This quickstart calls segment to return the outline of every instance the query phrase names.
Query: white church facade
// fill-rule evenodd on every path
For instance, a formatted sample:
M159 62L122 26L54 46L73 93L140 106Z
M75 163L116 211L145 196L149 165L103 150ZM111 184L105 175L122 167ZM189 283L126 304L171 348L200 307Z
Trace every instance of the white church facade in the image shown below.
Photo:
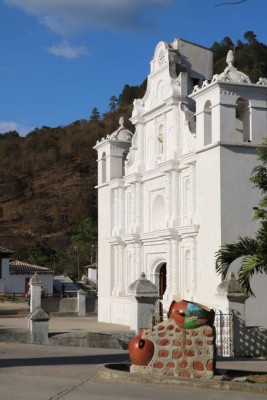
M119 129L96 144L95 148L98 154L98 213L99 217L98 266L98 319L103 322L130 325L131 312L128 288L143 272L158 288L163 310L167 310L172 300L184 299L201 303L226 313L229 305L227 298L216 290L222 280L215 274L215 253L222 244L234 241L240 236L253 235L257 227L253 220L253 207L257 206L260 196L249 180L253 168L257 162L256 148L262 141L267 131L267 81L263 78L256 84L251 84L249 78L233 66L233 52L228 53L226 69L219 75L212 76L212 51L181 39L175 39L173 43L160 42L156 47L151 63L151 71L148 77L146 95L141 99L135 100L131 121L135 127L134 135L125 129L122 121Z

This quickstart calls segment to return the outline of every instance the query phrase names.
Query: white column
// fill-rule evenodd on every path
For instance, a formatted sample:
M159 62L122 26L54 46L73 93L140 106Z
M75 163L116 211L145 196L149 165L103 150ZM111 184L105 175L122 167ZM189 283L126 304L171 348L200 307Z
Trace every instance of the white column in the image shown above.
M112 292L112 296L116 296L117 294L118 289L119 275L119 263L118 252L118 248L115 244L115 246L113 246L114 250L114 287Z
M135 245L132 244L130 247L131 261L131 267L130 274L131 272L130 279L131 281L128 283L130 284L134 282L137 278L136 277L136 260Z
M118 190L116 189L113 190L114 198L114 202L113 206L114 214L114 228L115 234L117 234L118 228L118 205L119 207L118 200Z
M172 254L172 291L173 297L177 298L178 295L179 297L179 272L178 253L178 244L177 240L173 239L171 240Z
M138 233L142 232L142 185L140 182L136 182L135 185L136 191L135 189L136 201L135 203L136 207L136 233Z
M143 169L144 159L144 148L145 148L144 144L145 132L145 128L143 124L139 123L138 124L136 127L137 131L137 145L138 151L137 153L139 157L138 162L138 163L141 168L141 170Z
M190 167L190 176L191 186L190 203L191 207L190 214L191 212L191 217L192 225L193 223L194 225L196 216L195 217L196 209L196 186L195 167L195 163L191 163L193 164Z
M170 296L171 298L172 290L172 278L173 280L172 273L172 249L171 242L168 240L166 244L167 254L167 258L166 269L167 273L166 282L166 289L165 293L163 297L164 300L169 300Z
M86 292L84 290L80 289L78 292L77 300L78 304L78 316L81 317L86 316Z
M118 245L118 251L119 267L118 286L117 291L117 295L120 296L124 294L125 293L124 280L124 246L122 245Z
M144 272L145 272L142 264L142 255L141 253L142 249L141 244L137 243L135 245L135 258L136 264L135 262L136 269L135 267L136 273L136 278L134 279L138 279L143 271Z
M165 176L165 180L166 184L165 183L166 189L166 215L167 227L168 225L168 228L171 223L171 201L172 197L171 188L171 176L169 172L167 172Z
M196 272L196 240L194 237L192 240L192 250L191 271L191 278L192 282L191 287L191 294L192 298L193 298L196 292L197 279Z
M37 274L35 273L32 277L29 282L30 286L30 311L31 313L36 309L41 307L41 294L42 286L41 288L42 283L41 280Z
M174 151L178 157L182 152L182 139L181 118L181 111L180 111L178 106L176 104L173 108L173 114L174 134Z
M171 174L171 192L172 196L171 209L171 213L173 226L176 226L178 218L178 199L179 195L178 190L178 175L177 171L172 171Z
M134 229L135 231L136 219L136 193L135 186L133 183L132 188L132 197L131 214L131 231L132 233Z
M119 197L118 202L119 208L118 206L119 218L119 234L124 233L124 222L125 224L124 217L124 200L123 195L124 197L124 192L123 188L119 188L118 191L119 191L118 195Z

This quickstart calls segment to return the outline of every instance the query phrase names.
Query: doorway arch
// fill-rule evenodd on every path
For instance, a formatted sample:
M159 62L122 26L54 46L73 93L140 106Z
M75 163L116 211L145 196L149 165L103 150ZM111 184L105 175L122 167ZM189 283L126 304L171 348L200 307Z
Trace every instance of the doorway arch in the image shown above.
M158 289L159 301L159 305L158 310L160 318L164 317L163 316L163 308L162 304L160 300L163 300L163 296L166 290L167 284L167 266L166 262L162 262L164 263L159 264L157 268L158 282Z
M147 273L148 271L148 279L149 279L157 286L159 299L156 304L155 314L156 313L162 320L163 314L163 309L161 301L159 301L163 299L163 295L165 294L167 286L167 267L166 258L163 256L159 254L154 254L151 258L149 263Z

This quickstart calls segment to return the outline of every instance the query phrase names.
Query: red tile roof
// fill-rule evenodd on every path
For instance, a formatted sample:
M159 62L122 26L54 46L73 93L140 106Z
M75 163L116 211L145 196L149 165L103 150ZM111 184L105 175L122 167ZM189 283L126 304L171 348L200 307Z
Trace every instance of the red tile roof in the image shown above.
M32 274L32 275L36 272L39 274L52 274L53 276L54 272L51 269L31 264L31 263L16 260L12 260L9 264L9 268L10 274Z
M0 247L0 256L10 256L10 255L15 253L15 251L2 247Z

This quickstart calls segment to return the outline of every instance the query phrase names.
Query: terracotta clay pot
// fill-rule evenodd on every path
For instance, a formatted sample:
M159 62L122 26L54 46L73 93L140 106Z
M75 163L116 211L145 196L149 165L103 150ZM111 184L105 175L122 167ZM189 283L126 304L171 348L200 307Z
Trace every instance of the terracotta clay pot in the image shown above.
M137 336L130 341L128 346L130 359L132 363L132 364L142 366L147 366L152 358L154 354L154 344L148 339L142 339L140 335Z

